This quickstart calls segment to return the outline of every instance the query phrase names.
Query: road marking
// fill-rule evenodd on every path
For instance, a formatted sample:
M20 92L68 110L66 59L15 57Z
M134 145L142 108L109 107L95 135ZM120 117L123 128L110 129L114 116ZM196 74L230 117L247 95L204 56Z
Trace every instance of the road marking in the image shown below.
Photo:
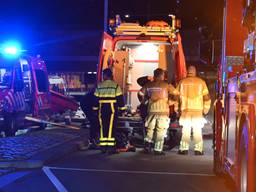
M143 174L160 175L167 175L184 176L194 176L211 177L215 177L215 175L214 174L198 173L191 173L173 172L158 172L152 171L154 172L148 171L138 171L120 170L113 170L95 169L85 169L73 168L55 167L46 167L49 169L58 170L75 171L90 172L94 172L111 173L119 173L136 174Z
M68 192L68 191L62 184L58 179L52 172L49 167L43 167L42 169L46 175L53 184L57 190L59 192Z

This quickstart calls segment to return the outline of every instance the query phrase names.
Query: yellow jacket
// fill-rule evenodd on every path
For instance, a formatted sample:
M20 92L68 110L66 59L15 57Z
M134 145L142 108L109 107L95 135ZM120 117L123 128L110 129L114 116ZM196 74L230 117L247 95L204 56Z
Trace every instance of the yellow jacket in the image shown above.
M178 93L176 89L171 85L170 85L164 81L154 81L146 84L142 89L139 94L141 97L142 95L144 99L148 98L148 111L149 115L169 115L169 104L170 106L169 97L171 95L178 95Z
M205 81L198 77L188 77L180 81L179 85L177 87L178 92L179 90L180 98L180 107L181 111L200 111L206 115L209 111L211 104L211 100L210 98L208 89L206 84Z
M119 110L124 110L126 109L124 101L124 99L122 91L120 87L115 81L111 80L106 80L100 83L99 83L96 89L94 94L95 98L93 110L100 110L101 103L102 104L106 104L110 103L114 104L115 108L116 108ZM116 111L118 110L113 110Z

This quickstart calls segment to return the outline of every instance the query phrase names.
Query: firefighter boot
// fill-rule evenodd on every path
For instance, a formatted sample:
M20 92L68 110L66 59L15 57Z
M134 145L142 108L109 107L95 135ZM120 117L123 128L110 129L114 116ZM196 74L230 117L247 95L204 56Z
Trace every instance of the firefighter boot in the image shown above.
M154 155L158 156L162 156L166 154L162 151L154 151Z
M107 151L108 155L112 155L117 154L119 153L117 149L115 148L117 147L111 147L107 149Z
M203 152L199 151L195 151L194 153L196 156L200 156L204 155L204 152L202 151Z
M152 143L149 142L145 142L143 153L148 154L150 154L152 150Z
M178 153L180 155L188 155L188 150L179 150Z
M89 144L89 148L87 149L92 150L96 150L100 149L99 145L95 139L91 139Z
M165 155L164 151L163 153L163 149L164 141L162 140L158 141L155 142L154 151L154 155L159 155L157 156L161 155Z
M179 149L178 154L181 155L188 155L189 145L189 143L185 141L183 141L181 140Z

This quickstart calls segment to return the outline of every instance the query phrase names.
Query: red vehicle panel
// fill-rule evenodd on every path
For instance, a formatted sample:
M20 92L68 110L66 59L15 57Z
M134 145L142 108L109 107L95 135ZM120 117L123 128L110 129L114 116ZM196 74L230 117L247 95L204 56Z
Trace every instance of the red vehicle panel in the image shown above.
M18 58L2 58L0 61L0 114L1 124L0 129L4 131L7 136L13 136L17 130L25 125L25 116L32 116L41 119L49 118L53 112L62 113L67 110L76 111L79 106L74 100L60 94L50 92L49 87L48 73L44 61L39 57L22 56Z
M249 13L255 11L255 2L251 1L244 2L244 11L240 0L229 0L225 2L224 15L224 22L222 62L219 68L218 79L219 84L218 88L217 99L215 103L214 140L214 169L216 173L227 173L233 180L238 191L243 192L256 192L256 142L255 138L256 130L255 124L256 84L256 71L252 67L255 57L255 35L251 34L247 34L248 29L253 32L248 23L247 18ZM241 25L241 20L246 23L247 29Z
M62 113L64 113L67 109L72 111L76 111L79 107L79 104L73 99L62 94L52 91L50 91L51 95L51 108L53 112Z

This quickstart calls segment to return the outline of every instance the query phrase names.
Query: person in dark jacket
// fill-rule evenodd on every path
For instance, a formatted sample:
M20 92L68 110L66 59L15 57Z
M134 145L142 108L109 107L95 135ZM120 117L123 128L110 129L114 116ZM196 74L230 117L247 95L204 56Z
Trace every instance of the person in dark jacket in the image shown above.
M93 104L95 100L95 96L94 95L95 89L91 89L85 96L81 102L81 107L86 116L87 120L88 119L90 126L90 140L89 149L98 149L99 137L99 125L97 113L93 110Z

